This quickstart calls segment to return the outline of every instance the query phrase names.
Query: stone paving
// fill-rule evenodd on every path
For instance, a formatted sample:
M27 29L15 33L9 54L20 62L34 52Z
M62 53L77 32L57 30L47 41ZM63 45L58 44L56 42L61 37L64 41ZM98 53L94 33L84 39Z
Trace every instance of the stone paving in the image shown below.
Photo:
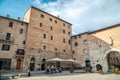
M62 72L63 73L49 74L37 74L33 75L30 77L26 77L24 76L20 78L18 77L17 76L14 80L120 80L120 74L116 75L117 74L105 74L91 73L76 73ZM14 79L10 79L12 80Z

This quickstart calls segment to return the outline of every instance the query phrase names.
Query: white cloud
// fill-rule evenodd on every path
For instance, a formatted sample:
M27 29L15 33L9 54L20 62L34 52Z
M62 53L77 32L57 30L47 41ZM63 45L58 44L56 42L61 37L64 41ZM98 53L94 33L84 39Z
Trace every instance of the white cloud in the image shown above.
M73 32L76 33L81 33L86 31L90 31L101 28L106 27L106 26L115 24L120 22L120 9L119 11L120 5L120 0L58 0L55 2L42 3L41 0L34 0L36 6L56 16L59 15L60 17L61 18L67 21L72 23L73 25Z

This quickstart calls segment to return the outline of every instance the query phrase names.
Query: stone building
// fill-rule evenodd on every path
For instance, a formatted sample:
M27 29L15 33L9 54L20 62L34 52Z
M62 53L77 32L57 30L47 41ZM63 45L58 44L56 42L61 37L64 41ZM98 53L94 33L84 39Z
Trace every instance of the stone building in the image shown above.
M70 39L72 34L72 29L71 31L72 24L63 20L58 17L56 17L35 7L31 6L26 12L24 16L24 21L21 21L19 20L20 18L17 20L9 18L9 15L6 16L8 17L4 17L0 16L0 48L1 46L0 55L0 66L1 64L0 69L11 70L9 69L18 70L27 70L29 66L31 70L37 70L35 69L40 68L43 70L45 69L47 62L45 61L49 59L56 58L68 59L72 58L71 53ZM61 65L58 61L57 66L63 66L61 67L67 66L62 64Z
M18 70L22 69L22 65L24 60L24 50L25 46L26 36L27 31L28 23L24 22L19 20L19 17L18 20L13 19L9 18L9 14L7 17L4 17L0 16L0 70L3 69L7 70L14 69Z
M120 32L119 33L120 28L120 24L118 24L102 29L91 32L87 32L80 34L79 34L72 36L72 24L59 18L54 16L35 7L31 6L26 12L24 16L24 21L20 21L19 17L17 20L9 18L9 16L5 17L0 16L0 49L1 47L0 54L0 71L1 69L10 70L26 70L30 67L30 70L35 70L41 68L41 70L45 70L47 62L47 60L54 58L71 59L77 60L80 65L77 66L82 66L82 67L91 65L93 71L96 71L96 66L100 64L101 65L102 65L104 71L113 71L115 66L120 68L120 34L119 36ZM65 67L69 65L65 65L67 64L57 62L57 67L62 66L60 67Z
M41 10L37 8L32 6L25 14L24 19L24 21L29 23L28 26L27 36L25 50L25 52L24 65L22 66L26 67L23 69L30 67L31 70L36 70L34 69L41 68L43 70L45 69L46 65L46 60L58 57L58 58L67 59L71 58L71 51L70 42L70 38L72 34L72 32L71 28L72 24L63 20L58 17L56 17ZM60 66L59 62L58 65L59 66Z
M72 36L72 45L73 55L76 59L77 60L81 62L79 63L83 66L86 66L87 64L86 60L87 62L88 60L93 69L93 71L94 71L98 70L95 68L97 68L96 66L100 64L103 68L103 69L105 72L110 71L114 71L115 66L120 68L120 43L119 38L120 40L120 35L118 34L120 34L119 30L120 28L120 24L115 24L117 25L110 26L106 28L98 30L92 32L88 32Z

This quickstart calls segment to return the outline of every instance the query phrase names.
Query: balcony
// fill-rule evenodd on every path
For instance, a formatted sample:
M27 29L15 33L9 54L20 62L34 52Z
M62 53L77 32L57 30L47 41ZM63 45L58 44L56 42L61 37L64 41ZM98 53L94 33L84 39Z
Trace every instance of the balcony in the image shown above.
M2 35L0 35L0 42L14 42L14 37L6 38L6 36Z
M21 57L19 56L23 57L25 53L24 49L17 49L16 54L16 56L18 56Z

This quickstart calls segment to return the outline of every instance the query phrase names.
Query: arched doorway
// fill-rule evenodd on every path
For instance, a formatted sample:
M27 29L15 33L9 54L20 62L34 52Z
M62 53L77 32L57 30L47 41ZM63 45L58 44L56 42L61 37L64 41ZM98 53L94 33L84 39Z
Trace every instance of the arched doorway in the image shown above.
M30 70L33 71L35 67L35 58L33 56L30 60Z
M110 70L114 70L115 67L118 67L120 70L120 53L117 51L112 51L108 53L107 56L108 69Z
M90 61L88 58L86 58L85 63L86 67L90 67L91 66Z
M42 59L41 64L41 70L45 70L46 60L47 59Z
M21 68L21 59L17 59L16 70L20 70Z

